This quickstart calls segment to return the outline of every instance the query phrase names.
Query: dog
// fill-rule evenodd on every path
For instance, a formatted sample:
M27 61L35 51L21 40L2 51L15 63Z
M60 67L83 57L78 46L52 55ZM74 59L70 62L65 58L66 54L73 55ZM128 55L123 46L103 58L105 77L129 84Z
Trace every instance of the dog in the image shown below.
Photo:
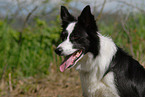
M80 15L77 19L69 13L69 12L65 6L61 6L61 12L60 14L62 22L62 32L60 36L62 40L62 43L58 45L58 46L55 51L58 55L62 56L66 56L64 60L60 66L60 71L63 72L67 69L70 68L75 67L76 69L79 73L82 87L83 95L85 97L145 97L145 69L139 63L139 62L134 59L114 43L112 39L109 37L104 36L99 33L94 17L91 12L90 6L88 4L83 10Z

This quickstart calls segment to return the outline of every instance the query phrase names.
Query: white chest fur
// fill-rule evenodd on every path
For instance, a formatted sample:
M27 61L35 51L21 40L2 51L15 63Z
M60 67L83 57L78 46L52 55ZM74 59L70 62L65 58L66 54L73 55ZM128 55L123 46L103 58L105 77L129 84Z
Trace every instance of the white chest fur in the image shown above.
M112 72L108 73L103 79L99 81L95 75L88 73L84 73L86 72L82 73L81 71L80 76L81 81L82 85L83 95L85 97L119 97L117 93L117 91L114 84L114 77Z
M116 87L115 86L114 80L114 76L113 72L109 72L106 76L103 77L104 74L109 66L110 63L114 54L116 53L117 49L114 43L110 38L106 37L105 37L100 34L99 36L100 38L100 51L99 55L95 58L92 57L94 56L90 53L87 53L78 63L76 66L76 70L78 70L80 74L80 78L82 86L83 94L84 97L119 97L117 91Z

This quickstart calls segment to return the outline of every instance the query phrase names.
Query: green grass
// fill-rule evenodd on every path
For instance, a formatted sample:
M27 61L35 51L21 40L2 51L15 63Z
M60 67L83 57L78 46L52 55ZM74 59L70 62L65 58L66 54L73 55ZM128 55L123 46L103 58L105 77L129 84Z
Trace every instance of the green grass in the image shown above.
M56 45L60 42L59 37L60 31L61 29L60 24L58 19L55 21L49 23L49 25L53 25L52 26L48 26L46 22L42 20L38 19L35 20L36 24L32 26L28 26L23 30L21 32L12 28L11 26L4 21L0 20L0 75L1 75L7 78L9 73L11 73L14 78L24 77L35 76L40 75L40 76L44 75L48 75L50 72L50 64L57 65L57 67L61 60L61 58L58 58L54 52L54 49ZM136 58L142 62L145 62L145 56L144 58L145 52L145 45L144 47L145 41L145 20L144 15L141 14L137 15L130 16L127 22L127 28L130 33L130 35L132 38L132 43L133 51L135 55L135 59ZM119 22L111 21L107 23L104 22L106 21L100 21L98 22L99 28L100 30L103 35L111 36L116 44L121 47L128 51L130 54L130 44L128 41L128 36L123 29L121 23ZM22 33L22 37L20 39L20 33Z

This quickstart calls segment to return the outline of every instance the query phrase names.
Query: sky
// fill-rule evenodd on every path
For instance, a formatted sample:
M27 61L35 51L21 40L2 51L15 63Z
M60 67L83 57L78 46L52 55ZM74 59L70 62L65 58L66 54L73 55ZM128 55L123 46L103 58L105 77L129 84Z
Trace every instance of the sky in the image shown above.
M48 11L52 7L57 5L57 6L62 4L64 3L63 1L65 0L0 0L0 14L7 14L9 12L15 12L19 6L18 7L18 3L25 3L25 5L21 5L22 9L23 8L25 9L21 11L24 13L24 14L30 11L27 10L32 10L36 5L39 6L43 7L42 2L50 1L49 4L50 5L46 5L48 9ZM118 1L124 1L134 6L136 6L145 10L145 0L106 0L106 3L104 8L104 12L111 11L113 12L119 9L123 10L124 12L128 9L130 10L137 11L137 9L135 8L129 7L122 4L124 3L118 3ZM98 11L102 8L99 6L103 4L104 0L73 0L70 5L73 7L76 7L81 10L85 7L83 6L85 6L89 4L90 6L94 8L95 5Z

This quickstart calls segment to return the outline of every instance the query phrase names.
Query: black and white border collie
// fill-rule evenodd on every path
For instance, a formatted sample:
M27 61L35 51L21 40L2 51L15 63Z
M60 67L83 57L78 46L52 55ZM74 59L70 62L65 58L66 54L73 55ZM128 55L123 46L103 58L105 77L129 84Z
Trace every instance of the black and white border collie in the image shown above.
M75 67L77 71L79 71L83 94L84 97L145 97L145 69L139 63L139 62L134 59L125 52L114 43L111 38L103 36L98 32L98 30L94 17L91 13L90 7L88 4L83 10L80 15L77 19L69 13L67 9L63 6L61 8L62 29L61 38L63 42L59 44L55 51L58 55L62 56L66 56L66 57L60 66L60 71L62 72L68 68Z

